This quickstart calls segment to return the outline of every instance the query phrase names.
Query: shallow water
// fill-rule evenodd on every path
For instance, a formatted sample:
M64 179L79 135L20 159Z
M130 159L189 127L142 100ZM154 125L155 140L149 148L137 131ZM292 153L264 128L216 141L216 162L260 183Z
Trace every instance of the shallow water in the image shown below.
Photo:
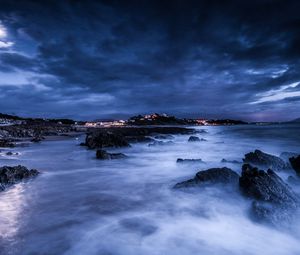
M189 192L175 191L171 189L174 184L191 177L198 171L211 167L228 166L240 173L241 164L228 164L220 163L221 159L236 160L241 162L244 154L255 149L259 149L277 155L284 151L299 152L300 136L300 125L284 125L252 126L203 127L208 133L197 135L208 140L204 142L187 143L188 135L180 135L173 137L174 145L149 147L145 144L135 144L130 148L110 150L126 153L130 158L124 160L100 161L95 159L95 151L87 150L77 145L85 138L46 142L12 150L22 154L15 156L5 156L3 152L0 158L1 165L13 165L20 164L41 170L42 174L33 180L18 184L0 193L0 254L27 255L83 255L119 255L123 254L152 255L160 254L243 255L300 255L300 219L293 222L286 228L276 228L255 223L250 220L248 213L250 202L242 197L234 190L226 190L221 187L207 187L203 189ZM206 163L189 165L175 164L178 157L185 158L200 158ZM284 180L293 173L279 173ZM298 192L298 187L293 187Z

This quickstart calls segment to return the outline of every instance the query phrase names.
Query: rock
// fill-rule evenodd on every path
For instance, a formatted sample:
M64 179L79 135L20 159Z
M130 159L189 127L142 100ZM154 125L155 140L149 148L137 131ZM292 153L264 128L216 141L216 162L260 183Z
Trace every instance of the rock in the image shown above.
M174 145L174 142L170 141L162 142L164 141L155 141L152 143L148 144L149 147L156 146L173 145Z
M194 187L201 186L207 184L232 184L237 185L239 179L239 175L235 172L228 168L225 167L221 168L213 168L206 170L198 172L193 179L178 183L173 187L176 188L181 188Z
M0 147L8 148L11 147L9 148L14 147L15 147L15 144L13 143L9 140L4 139L0 139Z
M120 153L109 153L104 150L99 149L96 153L96 157L97 159L106 160L119 159L128 157L124 154Z
M186 159L178 158L176 162L179 163L203 163L205 162L201 160L203 159Z
M10 151L5 154L9 156L13 155L13 152Z
M295 170L298 176L300 176L300 155L296 156L298 157L291 157L289 160L293 169Z
M122 135L113 133L114 132L95 132L87 135L85 143L90 149L102 148L109 147L126 147L130 146L126 139Z
M243 160L244 163L248 163L262 168L265 170L269 169L269 168L275 171L279 171L284 170L289 168L288 164L278 157L270 154L265 153L259 150L255 150L254 152L251 152L247 154L245 154L245 158Z
M236 160L227 160L223 158L221 161L221 163L227 163L238 164L243 163Z
M289 219L293 215L293 211L298 208L298 198L288 185L272 170L268 169L267 172L251 166L250 164L244 164L242 168L242 174L239 180L239 184L242 194L254 200L252 204L252 215L256 220L270 223L275 225L280 224Z
M14 184L26 179L37 176L39 173L37 170L33 169L30 170L23 166L17 165L19 166L12 166L14 167L6 166L0 167L0 185L2 190L3 190L7 187Z
M200 138L196 136L190 136L188 140L188 142L195 142L200 141Z

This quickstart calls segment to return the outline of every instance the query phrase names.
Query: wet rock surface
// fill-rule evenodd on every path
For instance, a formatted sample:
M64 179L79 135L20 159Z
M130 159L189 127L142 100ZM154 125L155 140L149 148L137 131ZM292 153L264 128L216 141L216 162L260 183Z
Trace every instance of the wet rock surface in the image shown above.
M254 199L251 210L252 216L259 221L263 221L277 225L289 220L293 213L298 207L298 199L296 195L292 190L274 171L270 170L264 171L252 166L249 164L244 164L242 168L242 174L239 181L240 190L244 196Z
M221 168L212 168L207 170L201 171L198 172L193 179L178 183L173 187L176 188L181 188L194 187L201 186L207 184L233 184L233 187L237 185L239 179L239 175L235 172L228 168L225 167Z
M275 171L279 171L288 169L289 165L282 159L276 156L269 154L263 152L259 150L254 150L256 151L245 154L245 156L243 160L244 163L248 163L252 165L257 166L264 169L265 170L269 169L269 168Z
M29 178L37 176L39 173L37 170L33 169L28 169L24 166L19 165L17 166L6 166L0 167L0 190L3 190L8 187L19 182Z
M224 163L238 164L243 163L236 160L228 160L223 158L223 159L219 162Z
M295 170L298 176L300 176L300 155L296 156L298 157L293 157L289 158L289 160L293 169Z
M120 159L128 157L125 154L121 153L110 153L104 150L99 149L99 150L96 151L96 158L101 160L105 160Z

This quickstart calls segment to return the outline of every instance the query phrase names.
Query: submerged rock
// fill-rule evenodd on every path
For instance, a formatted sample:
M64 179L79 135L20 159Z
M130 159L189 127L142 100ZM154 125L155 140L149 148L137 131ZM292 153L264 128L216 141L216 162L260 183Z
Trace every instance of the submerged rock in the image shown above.
M279 171L290 168L289 167L288 164L278 157L270 154L265 153L259 150L254 150L256 151L245 154L245 158L243 160L244 163L248 163L262 168L265 170L269 169L269 168L275 171Z
M227 160L223 158L221 161L221 163L225 163L238 164L243 163L236 160Z
M213 168L206 170L198 172L193 179L178 183L173 187L176 188L183 188L201 186L205 184L232 184L237 185L239 179L239 175L235 172L228 168L224 167L222 168Z
M293 169L295 170L298 176L300 176L300 155L296 156L298 157L291 157L289 160Z
M242 174L239 179L239 183L240 189L243 195L250 198L254 199L252 206L252 215L256 220L268 222L276 225L278 224L282 224L284 221L289 220L292 215L294 210L298 207L298 198L288 185L272 170L268 169L267 172L259 169L248 164L244 164L242 168Z
M99 149L96 153L96 157L97 159L106 160L119 159L128 157L125 154L121 153L108 153L107 151Z
M179 163L203 163L205 162L201 160L203 159L186 159L178 158L176 162Z
M28 169L24 166L19 165L17 166L12 166L14 167L6 166L0 167L0 189L4 190L7 187L26 179L37 176L39 173L37 170L33 169L30 170Z

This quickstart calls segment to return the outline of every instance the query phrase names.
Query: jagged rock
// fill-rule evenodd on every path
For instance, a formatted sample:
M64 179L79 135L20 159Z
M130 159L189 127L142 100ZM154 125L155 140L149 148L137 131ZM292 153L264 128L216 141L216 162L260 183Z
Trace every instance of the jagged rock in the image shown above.
M14 167L6 166L0 167L0 185L2 190L3 190L7 187L14 184L26 179L37 176L39 173L37 170L33 169L30 170L23 166L19 165L17 166L12 166Z
M239 164L242 163L236 160L227 160L223 158L221 161L221 163L230 163L235 164Z
M198 172L193 179L178 183L173 187L176 188L183 188L201 186L205 184L232 184L237 185L239 179L239 175L235 172L228 168L224 167L222 168L213 168L206 170Z
M130 146L126 139L122 135L113 133L114 132L95 132L87 135L85 143L90 149L102 148L109 147L126 147Z
M186 159L178 158L176 162L179 163L203 163L205 162L201 160L203 159Z
M293 211L298 208L298 199L296 195L286 183L273 171L269 169L266 172L250 165L251 164L244 164L242 168L242 174L239 180L239 184L242 194L254 200L252 204L252 216L259 221L264 221L275 225L280 224L290 219L293 214Z
M292 166L292 167L296 172L299 177L300 175L300 155L296 156L298 157L291 157L289 160Z
M265 170L269 169L269 168L275 171L279 171L284 170L289 168L288 164L278 157L270 154L265 153L259 150L254 150L256 151L245 154L245 158L243 160L244 163L248 163L262 168Z
M4 139L0 139L0 147L6 147L4 148L11 147L15 147L15 144L13 143L9 140Z
M99 149L96 153L96 157L97 159L106 160L119 159L128 157L125 154L121 153L108 153L107 151Z
M154 142L147 145L151 147L152 146L159 146L170 145L174 145L174 142L170 141L162 142L164 141L154 141Z

